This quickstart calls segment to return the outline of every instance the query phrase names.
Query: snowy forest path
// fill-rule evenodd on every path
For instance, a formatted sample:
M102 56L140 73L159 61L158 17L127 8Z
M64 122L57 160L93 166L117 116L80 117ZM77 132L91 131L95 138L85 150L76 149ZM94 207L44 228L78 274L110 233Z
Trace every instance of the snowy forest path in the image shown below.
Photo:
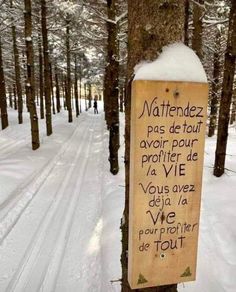
M102 160L104 123L101 115L95 116L89 112L79 117L81 121L65 145L48 165L46 171L42 170L38 177L34 179L27 185L27 189L33 187L41 175L42 179L25 206L18 213L16 205L11 206L16 214L16 221L5 235L3 244L0 250L0 258L11 258L14 252L18 256L12 261L8 261L4 274L0 280L0 290L21 292L44 291L66 291L60 286L67 285L65 277L67 270L79 264L84 267L82 262L71 262L71 257L82 258L80 253L86 254L86 246L83 242L85 233L88 239L95 233L95 238L99 230L99 217L101 213L101 191L99 187ZM97 277L96 289L100 286L97 268L93 273L91 262L87 268L89 273ZM97 253L92 260L92 264L100 260ZM87 201L88 197L91 208L88 209ZM92 233L82 231L88 228ZM26 189L22 189L22 197ZM64 277L59 276L62 271ZM76 252L72 256L71 252ZM68 256L70 260L68 265Z
M12 191L10 195L0 205L0 224L5 228L1 228L0 239L0 243L1 243L17 222L25 209L43 185L50 172L52 172L60 161L65 152L67 151L70 145L71 141L76 134L78 129L73 132L71 136L65 144L61 148L57 154L37 171L32 173L28 178L24 180L22 184ZM19 154L20 156L20 149L18 149ZM85 121L81 118L81 122Z
M28 177L24 179L20 185L19 185L8 194L6 198L0 200L0 224L5 226L4 230L5 231L1 230L0 235L0 243L11 229L11 228L16 222L20 213L21 215L21 210L19 210L18 214L14 214L14 222L11 222L11 226L8 226L7 221L9 222L8 217L12 215L10 210L16 210L16 206L20 203L22 210L22 205L26 206L36 192L38 188L42 185L45 178L56 163L65 150L69 143L71 138L75 134L72 132L71 136L65 144L61 147L59 152L56 153L54 157L45 164L43 164L29 175ZM1 139L1 146L8 151L7 152L3 151L0 147L0 159L4 159L5 163L11 163L14 157L20 157L24 155L24 149L30 142L31 137L27 130L30 124L26 123L20 126L24 129L19 130L18 126L12 130L8 128L9 131L4 132L5 138L7 141L6 137L11 137L15 135L14 140L10 142L6 141L4 144L4 139ZM59 119L59 118L57 117L54 122L54 127ZM26 193L30 193L28 200L26 194ZM24 202L20 201L21 198L26 199ZM46 135L45 128L42 134ZM82 122L83 118L79 121ZM33 158L31 158L32 163Z
M15 130L14 126L13 129L9 127L4 132L5 139L1 139L0 152L0 158L6 158L13 155L13 153L17 153L16 152L20 153L21 149L24 147L26 142L30 144L31 138L31 133L29 128L29 124L26 122L22 124L21 124L19 130L19 125L17 126ZM60 118L59 117L55 115L53 121L54 125L57 123ZM41 130L41 133L46 134L46 130L44 126Z

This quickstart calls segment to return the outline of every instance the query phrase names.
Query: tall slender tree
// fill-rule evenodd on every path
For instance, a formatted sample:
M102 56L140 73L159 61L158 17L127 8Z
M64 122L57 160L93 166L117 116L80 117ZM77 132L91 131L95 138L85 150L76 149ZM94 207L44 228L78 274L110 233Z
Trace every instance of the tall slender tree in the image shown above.
M14 82L13 86L13 90L14 102L14 109L17 110L18 108L17 101L16 86Z
M2 50L2 46L1 39L0 37L0 107L1 119L2 129L5 129L8 125L8 117L7 108L6 93L5 80L3 66Z
M188 47L189 43L189 17L190 5L189 1L191 0L185 0L185 15L184 30L185 34L184 35L184 41L185 45L187 45Z
M56 65L55 66L55 77L56 93L56 104L57 112L59 113L61 108L60 101L60 89L59 84L58 69Z
M42 0L41 3L41 21L42 29L43 49L44 70L44 92L45 96L46 114L46 128L47 134L49 137L52 133L52 127L51 106L51 96L50 91L51 87L50 80L50 70L49 51L48 44L47 23L47 13L46 0Z
M88 108L91 108L92 104L92 86L90 80L88 83Z
M218 108L219 96L220 75L221 71L220 60L220 52L221 40L220 33L221 32L217 31L215 41L215 47L213 59L213 73L212 88L211 92L210 111L210 116L209 127L208 136L211 137L214 135L216 127L217 119Z
M87 85L88 84L84 83L84 92L85 106L85 110L88 111L87 100Z
M19 53L17 45L16 29L15 22L14 18L12 16L12 31L13 49L14 59L15 77L16 91L18 99L18 120L19 124L22 124L23 122L23 114L22 116L23 108L22 90L21 81L20 63L19 60ZM14 1L10 0L10 8L13 9L13 2Z
M9 85L8 89L8 93L9 105L12 109L13 108L13 104L12 95L11 87Z
M73 121L72 113L71 98L71 60L70 41L70 27L71 23L69 14L67 14L66 21L66 51L67 69L67 75L66 86L67 90L66 95L66 104L68 112L68 121L69 123Z
M29 108L31 125L32 141L32 149L34 150L38 149L40 145L39 136L38 119L35 102L35 93L34 60L33 44L32 37L32 19L31 0L24 0L24 4L25 8L24 12L25 26L25 39L26 45L27 67L27 73L26 88L26 92Z
M79 85L80 83L79 92L79 112L82 113L82 106L81 102L82 96L82 57L80 60L80 64L79 79Z
M40 108L40 118L43 119L44 119L44 91L43 68L43 58L42 51L41 36L39 32L38 39L38 47L39 65L39 90Z
M214 174L215 176L220 177L224 173L225 165L225 160L227 144L228 134L228 129L230 114L230 108L232 96L233 84L235 71L236 51L236 1L231 0L231 8L229 18L229 25L227 45L225 56L224 70L223 85L220 104L219 118L218 123L218 128L217 143L215 155Z
M236 87L235 85L233 92L232 109L230 119L230 124L233 124L236 120ZM236 79L235 82L236 84Z
M195 50L200 60L203 60L202 38L203 34L203 25L204 5L204 0L197 0L193 2L193 27L192 46L193 50Z
M78 72L77 74L78 67L77 60L77 56L75 53L75 62L74 66L75 64L74 79L74 89L75 105L76 113L76 117L78 117L80 113L79 110L79 103L78 88Z
M119 170L118 154L119 146L119 108L118 101L119 89L118 91L119 83L119 73L118 50L118 45L117 32L118 32L116 19L117 13L117 0L107 0L107 13L108 17L107 26L108 37L107 46L107 63L105 76L106 76L104 83L106 87L105 92L106 96L105 98L106 102L107 118L107 122L109 130L109 154L110 170L112 174L117 174Z
M52 110L53 114L56 114L55 108L54 95L54 88L53 79L53 75L52 62L49 62L50 74L50 90L51 94Z
M129 213L129 188L130 144L130 122L131 100L131 84L134 68L140 61L144 60L151 61L157 57L163 46L183 39L184 27L184 11L185 13L184 1L171 0L167 1L152 0L128 0L128 77L127 75L128 84L126 96L126 106L125 147L125 206L121 228L122 232L122 253L121 257L122 271L122 292L129 292L131 289L127 280L128 250L128 235ZM137 291L154 292L172 292L177 291L177 284L165 286L142 289L135 290Z

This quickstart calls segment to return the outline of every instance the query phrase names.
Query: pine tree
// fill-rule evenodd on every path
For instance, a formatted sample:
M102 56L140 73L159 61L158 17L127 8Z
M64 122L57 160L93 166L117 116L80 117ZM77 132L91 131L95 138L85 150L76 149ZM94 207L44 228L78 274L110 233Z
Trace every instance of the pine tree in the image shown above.
M45 96L46 116L46 126L47 136L50 136L52 133L52 126L51 107L51 96L50 91L51 87L50 82L50 70L49 51L48 44L47 25L47 21L46 16L47 18L47 13L46 0L42 0L41 3L41 17L43 46L43 50L44 70L44 92Z
M107 61L106 72L105 74L106 78L104 84L106 87L105 94L107 117L107 123L109 131L109 154L110 170L112 174L117 174L119 170L118 156L119 142L119 114L118 97L119 93L118 89L119 81L119 72L118 51L117 28L117 24L115 20L117 15L116 0L107 0L107 13L108 17L107 26L108 37L107 48Z
M39 32L38 39L38 45L39 67L39 89L40 107L40 118L43 119L44 119L44 88L43 71L43 61L42 50L41 37Z
M56 104L57 112L59 113L61 108L60 99L60 89L59 84L58 69L56 65L55 67L55 76L56 92Z
M53 75L52 62L49 62L50 81L50 85L51 99L52 107L52 111L54 115L56 114L55 107L54 96L54 92L53 87L54 89L53 80Z
M209 127L208 136L211 137L214 135L216 127L217 119L218 108L219 94L219 82L221 69L220 62L220 43L221 39L220 37L220 33L219 30L216 34L215 41L215 49L213 59L213 73L212 88L211 92L210 111L210 116Z
M189 0L185 0L185 15L184 30L185 34L184 35L184 41L185 45L187 45L188 47L189 41L189 15L190 5Z
M2 129L6 129L4 128L8 127L8 117L7 108L6 93L5 80L3 66L2 50L2 46L1 39L0 37L0 107L1 119Z
M38 149L40 145L39 138L38 120L35 102L35 90L34 67L34 54L33 50L32 31L32 21L31 12L32 14L31 5L31 0L24 0L25 8L24 14L25 22L25 39L26 45L27 67L27 75L26 88L26 92L29 108L31 125L32 143L32 149L34 150Z
M68 121L69 123L73 121L72 115L71 100L71 60L70 41L70 18L69 14L67 14L66 23L66 51L67 69L67 76L66 87L67 91L66 94L66 105L68 112Z
M217 143L215 155L214 174L215 176L220 177L224 173L225 165L225 160L227 144L228 134L228 129L230 114L230 108L232 96L233 84L234 76L235 72L236 50L236 1L231 0L231 7L229 19L229 26L227 46L225 57L224 70L223 85L221 97L219 116L218 124L218 128Z
M13 17L12 18L12 33L13 49L14 59L15 75L15 79L16 89L18 100L18 120L19 124L22 124L23 122L23 118L22 114L23 110L23 102L22 95L21 78L20 68L19 57L19 53L17 45L16 30L15 21ZM12 0L10 0L10 6L11 10L13 8L13 4Z
M232 109L230 119L230 124L233 124L236 120L236 87L235 85L234 87L232 99ZM236 81L235 84L236 85Z
M79 102L78 98L79 100L78 91L78 78L77 69L78 71L77 65L78 67L77 62L77 56L75 53L75 62L74 66L75 64L74 80L74 91L75 101L76 117L78 117L80 113L79 110Z
M192 48L193 48L200 59L201 60L203 60L202 38L203 34L203 21L202 23L204 8L204 0L196 0L193 4L193 24L194 30L193 28L192 44Z

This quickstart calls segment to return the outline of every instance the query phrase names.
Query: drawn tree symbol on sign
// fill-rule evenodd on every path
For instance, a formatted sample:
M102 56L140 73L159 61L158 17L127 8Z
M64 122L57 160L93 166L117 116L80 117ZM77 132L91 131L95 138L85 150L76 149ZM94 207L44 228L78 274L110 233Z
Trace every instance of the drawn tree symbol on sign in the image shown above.
M188 277L192 275L191 270L190 272L190 267L187 267L185 271L181 276L182 277Z
M148 282L142 274L140 272L139 277L137 284L143 284Z

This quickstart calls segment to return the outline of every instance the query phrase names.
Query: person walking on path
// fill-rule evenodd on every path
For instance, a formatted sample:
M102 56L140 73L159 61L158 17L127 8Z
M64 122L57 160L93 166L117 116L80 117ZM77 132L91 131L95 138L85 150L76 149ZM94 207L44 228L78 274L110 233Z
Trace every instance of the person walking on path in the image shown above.
M98 107L97 109L98 105L97 107L97 101L98 100L94 99L94 105L93 103L94 110L94 114L98 114Z

